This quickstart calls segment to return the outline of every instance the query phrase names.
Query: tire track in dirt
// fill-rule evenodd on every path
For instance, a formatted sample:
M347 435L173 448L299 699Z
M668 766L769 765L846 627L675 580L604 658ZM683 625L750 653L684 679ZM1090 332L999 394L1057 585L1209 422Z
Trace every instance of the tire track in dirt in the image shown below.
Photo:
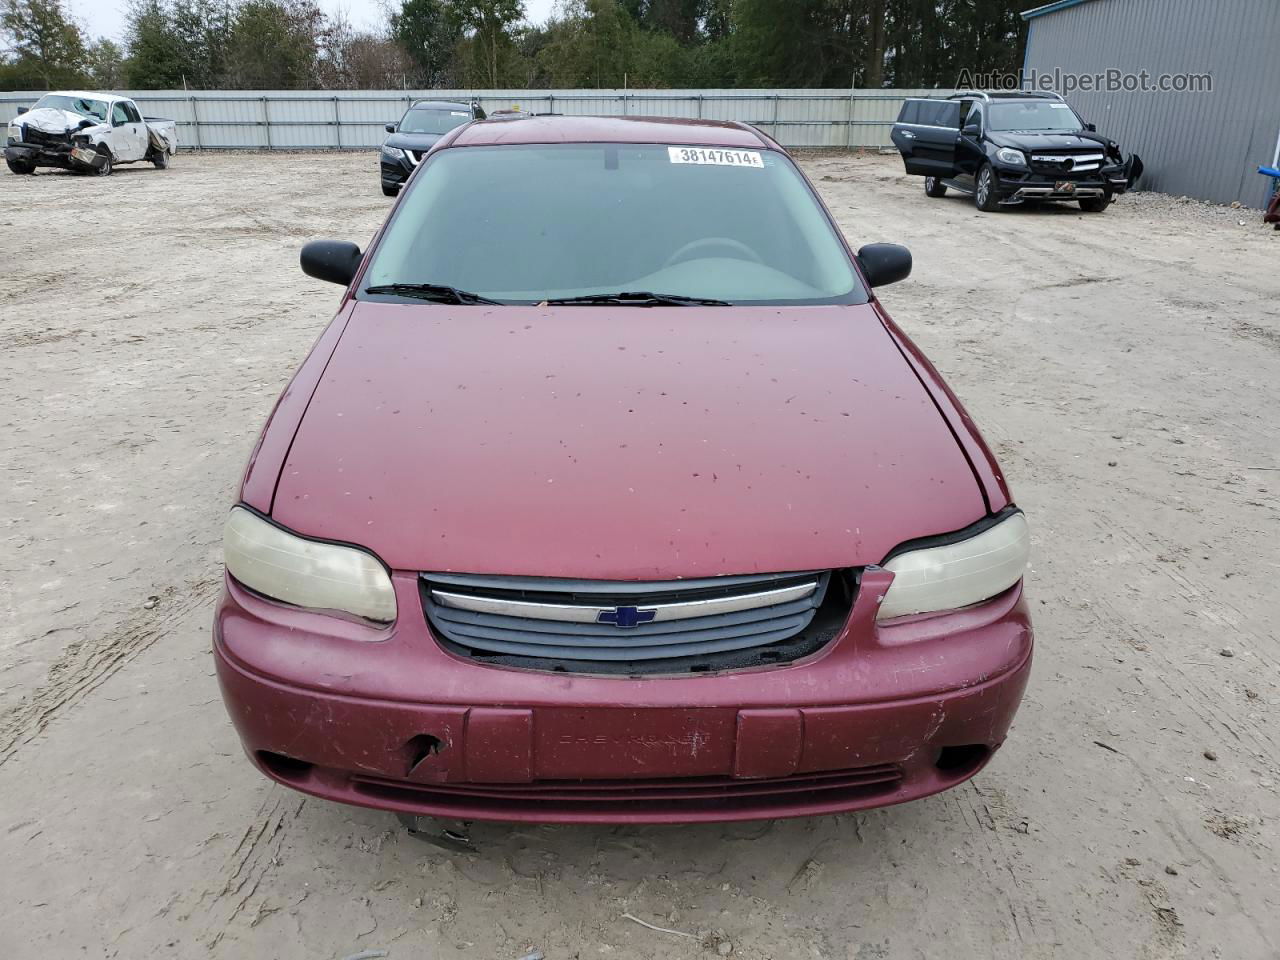
M1019 944L1034 946L1061 942L1056 920L1045 899L1019 875L1026 871L1020 849L1007 842L1008 831L1015 830L1019 817L1007 795L997 786L970 780L955 792L954 800L966 823L972 818L977 827L975 835L987 852L988 858L980 861L979 866L994 888L1001 890L1007 905L1013 931ZM988 869L989 864L1000 865L994 870ZM1005 880L1002 873L1007 873L1011 883Z
M238 842L224 862L219 875L223 882L217 891L207 889L201 893L191 909L182 913L185 920L198 910L205 915L204 929L197 939L208 950L212 951L246 910L266 876L280 860L281 849L286 839L289 825L296 820L306 803L306 798L291 794L273 786ZM249 923L250 928L273 910L265 910L260 903L256 916Z
M64 710L81 700L146 649L195 608L212 601L221 578L210 576L178 587L168 587L159 595L156 603L104 635L80 639L70 643L49 669L47 680L0 717L0 766L12 759L22 747L36 737Z

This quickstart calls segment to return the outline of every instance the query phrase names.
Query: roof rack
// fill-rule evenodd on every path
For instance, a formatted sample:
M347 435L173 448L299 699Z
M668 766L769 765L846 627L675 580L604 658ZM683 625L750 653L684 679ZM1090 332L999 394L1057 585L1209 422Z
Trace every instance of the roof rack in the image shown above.
M1039 98L1054 99L1065 102L1065 98L1060 94L1051 91L1015 90L989 92L971 90L969 91L959 91L947 98L952 100L959 99L978 99L989 103L999 99L1032 98Z

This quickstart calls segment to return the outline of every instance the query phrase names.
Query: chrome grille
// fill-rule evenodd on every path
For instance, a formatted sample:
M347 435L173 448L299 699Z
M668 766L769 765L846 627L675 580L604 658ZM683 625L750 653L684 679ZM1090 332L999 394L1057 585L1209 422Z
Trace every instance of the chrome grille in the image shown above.
M1076 154L1070 153L1050 153L1048 154L1032 154L1031 159L1033 167L1052 173L1063 174L1078 174L1094 172L1100 169L1106 156L1101 153Z
M650 672L688 660L763 650L805 634L826 600L831 574L825 571L654 582L563 580L556 579L424 574L421 579L425 613L438 638L468 655L552 669L588 670L600 665ZM805 653L788 656L760 658L760 662L785 662Z

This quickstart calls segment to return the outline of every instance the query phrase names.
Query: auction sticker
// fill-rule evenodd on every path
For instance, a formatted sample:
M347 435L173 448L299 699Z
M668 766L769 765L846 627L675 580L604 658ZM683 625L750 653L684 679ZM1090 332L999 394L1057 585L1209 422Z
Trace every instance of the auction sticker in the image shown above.
M708 165L717 165L763 169L765 165L760 151L735 150L716 148L682 147L670 146L669 151L670 163Z

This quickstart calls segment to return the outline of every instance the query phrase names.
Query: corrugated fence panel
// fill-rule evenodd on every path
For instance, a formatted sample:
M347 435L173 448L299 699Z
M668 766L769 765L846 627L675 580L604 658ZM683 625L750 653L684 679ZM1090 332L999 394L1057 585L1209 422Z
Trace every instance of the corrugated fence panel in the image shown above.
M1280 60L1275 49L1280 33L1280 2L1269 0L1095 0L1031 19L1026 66L1030 69L1091 75L1113 69L1157 78L1162 75L1210 74L1213 91L1080 91L1067 94L1072 105L1101 131L1142 156L1146 167L1143 188L1226 203L1238 201L1253 207L1264 206L1271 186L1256 168L1272 162L1280 129Z
M383 141L385 124L397 121L413 99L477 100L486 111L516 107L529 112L613 116L657 116L740 121L753 124L788 147L890 148L889 130L905 96L944 96L951 91L794 89L784 90L683 89L675 90L570 90L202 91L128 91L146 115L176 120L180 145L187 149L374 149ZM21 106L30 106L41 94L37 92L0 93L0 118L7 122Z

